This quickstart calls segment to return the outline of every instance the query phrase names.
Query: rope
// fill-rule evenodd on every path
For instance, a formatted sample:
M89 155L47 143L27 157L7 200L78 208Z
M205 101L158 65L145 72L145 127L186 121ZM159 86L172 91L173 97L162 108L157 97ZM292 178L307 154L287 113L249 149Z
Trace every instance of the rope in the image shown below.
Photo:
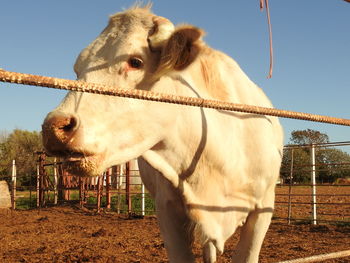
M279 263L305 263L318 262L325 261L325 260L338 258L349 257L350 255L350 250L346 250L344 251L336 252L332 253L319 255L303 258L278 262Z
M273 64L274 59L273 56L273 51L272 34L272 30L270 14L269 8L269 4L268 0L260 0L260 10L262 11L264 8L264 3L265 1L267 20L268 24L269 40L270 61L269 73L267 77L268 79L272 78Z
M104 95L124 97L138 99L192 106L215 109L219 110L232 111L271 116L295 119L317 122L333 124L346 126L350 126L350 119L345 119L326 116L292 111L241 104L234 103L215 100L210 100L199 98L165 94L141 90L131 89L121 89L101 84L89 83L81 81L63 79L36 75L13 72L7 71L0 69L0 81L4 82L21 84L25 85L38 86L58 89L81 92L85 92Z

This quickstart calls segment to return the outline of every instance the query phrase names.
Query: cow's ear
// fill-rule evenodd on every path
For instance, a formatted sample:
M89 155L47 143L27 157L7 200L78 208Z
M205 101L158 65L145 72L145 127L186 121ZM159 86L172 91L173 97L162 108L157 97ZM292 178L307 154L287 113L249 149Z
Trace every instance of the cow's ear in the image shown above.
M195 60L199 53L202 45L201 37L204 35L204 31L196 27L190 26L181 26L176 29L171 35L161 51L161 56L158 70L162 72L166 71L175 70L179 71L184 69L188 66Z

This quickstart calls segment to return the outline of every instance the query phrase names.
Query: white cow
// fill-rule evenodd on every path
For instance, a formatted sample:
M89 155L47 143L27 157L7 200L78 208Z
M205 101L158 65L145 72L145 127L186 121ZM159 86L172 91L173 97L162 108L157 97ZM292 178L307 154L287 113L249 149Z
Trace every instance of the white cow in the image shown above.
M257 262L260 249L271 219L274 206L274 190L281 162L283 133L277 118L264 116L207 109L75 92L69 92L60 105L47 116L43 124L43 139L46 150L52 154L65 157L71 172L86 176L98 175L108 167L138 158L142 179L145 185L155 198L160 229L170 262L194 262L191 245L195 237L203 246L203 257L205 262L216 262L216 252L223 253L225 241L241 226L241 236L233 257L233 262ZM152 14L149 6L135 6L125 11L111 16L108 25L98 37L79 55L74 68L79 80L129 89L139 89L171 94L220 100L269 107L273 106L261 90L245 75L235 61L226 55L207 46L202 39L203 31L191 25L174 26L169 20Z

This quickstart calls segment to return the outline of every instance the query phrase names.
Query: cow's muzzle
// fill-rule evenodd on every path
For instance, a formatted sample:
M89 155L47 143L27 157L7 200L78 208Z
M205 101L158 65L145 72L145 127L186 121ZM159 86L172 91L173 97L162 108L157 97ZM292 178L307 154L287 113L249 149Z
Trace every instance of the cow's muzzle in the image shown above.
M43 145L46 151L49 155L66 157L75 153L80 152L76 149L78 149L82 139L82 135L80 131L80 122L78 117L74 115L61 112L51 112L46 118L42 126Z

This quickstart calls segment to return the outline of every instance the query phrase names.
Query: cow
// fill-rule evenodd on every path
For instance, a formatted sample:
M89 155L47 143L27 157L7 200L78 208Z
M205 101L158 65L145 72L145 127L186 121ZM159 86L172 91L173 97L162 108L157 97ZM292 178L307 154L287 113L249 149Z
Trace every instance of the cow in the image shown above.
M274 207L274 191L282 157L283 131L277 118L266 116L124 98L70 91L56 109L47 114L42 126L43 142L46 151L52 155L63 157L70 172L84 176L95 176L101 174L106 168L138 158L141 177L146 187L155 199L158 220L161 233L170 262L194 262L192 247L194 240L203 245L203 262L215 262L218 254L223 253L225 241L240 227L240 238L232 258L232 262L257 262L262 243L270 223ZM176 26L166 18L153 14L149 5L136 5L110 17L108 25L97 38L80 53L74 66L78 80L127 89L136 89L176 95L218 100L268 107L273 106L262 90L249 79L234 60L225 54L210 47L203 40L204 30L188 24Z

